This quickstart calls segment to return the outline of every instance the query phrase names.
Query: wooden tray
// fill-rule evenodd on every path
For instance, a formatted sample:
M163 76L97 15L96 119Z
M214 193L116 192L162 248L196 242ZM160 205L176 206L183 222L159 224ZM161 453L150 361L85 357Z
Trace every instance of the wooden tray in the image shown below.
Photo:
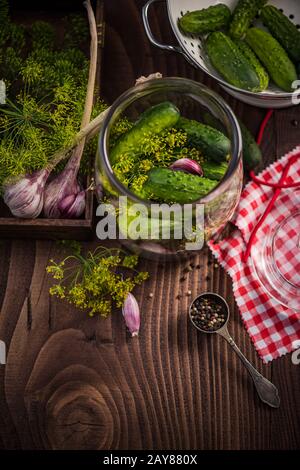
M94 197L92 192L87 192L86 207L84 215L79 219L47 219L42 217L35 219L19 219L12 216L9 210L5 205L2 199L0 201L0 238L23 238L46 239L64 239L83 240L92 239L94 232ZM65 0L49 2L41 8L38 3L33 0L26 3L26 10L21 2L15 1L11 2L11 14L16 21L25 22L28 17L30 21L40 19L54 22L68 13L82 9L82 2ZM98 33L98 58L97 83L100 83L101 63L102 51L104 40L104 5L103 0L97 0L94 4L95 8ZM90 183L90 176L87 182L87 188ZM93 158L91 164L93 166Z

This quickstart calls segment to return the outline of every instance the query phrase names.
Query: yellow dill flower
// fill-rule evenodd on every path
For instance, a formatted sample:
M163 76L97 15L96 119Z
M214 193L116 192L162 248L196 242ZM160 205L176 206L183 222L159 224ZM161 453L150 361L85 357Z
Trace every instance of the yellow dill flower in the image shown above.
M153 167L153 163L152 161L148 159L145 159L141 161L138 166L139 170L143 172L147 172Z
M123 267L132 268L132 269L136 267L138 262L138 256L136 255L128 255L130 256L125 256L123 260L122 265Z
M130 276L127 272L129 270L134 270L138 262L138 257L135 255L126 255L118 249L110 249L103 247L99 247L93 252L89 252L85 258L78 249L73 247L73 255L69 256L59 263L50 260L51 265L47 266L46 271L55 279L59 278L60 283L53 285L50 289L50 294L62 299L64 298L71 304L80 309L88 309L90 317L96 314L106 317L110 314L113 306L121 307L128 293L132 291L135 285L139 284L148 277L148 273L139 273ZM117 271L123 267L126 268L126 274Z
M62 286L58 284L59 285L53 285L49 290L50 295L56 296L62 299L65 298L65 288Z
M137 176L132 183L130 188L131 188L132 191L137 193L138 194L142 190L143 186L147 180L148 178L148 176L146 175L139 175L141 176Z

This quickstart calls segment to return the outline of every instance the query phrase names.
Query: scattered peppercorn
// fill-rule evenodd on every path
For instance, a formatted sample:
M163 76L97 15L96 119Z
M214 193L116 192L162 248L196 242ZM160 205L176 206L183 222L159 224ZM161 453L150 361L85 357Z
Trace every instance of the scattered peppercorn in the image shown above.
M182 282L186 280L186 277L184 276L180 278L180 282Z
M186 273L191 272L192 271L192 267L190 266L188 266L184 268L183 272Z
M291 126L298 127L298 123L299 124L297 120L295 119L293 120L292 120L291 124L293 125Z
M211 298L208 293L208 295L201 296L196 299L193 303L190 310L191 319L195 326L204 331L209 332L213 332L218 330L223 327L226 322L228 314L225 306L222 301L218 302L215 298Z

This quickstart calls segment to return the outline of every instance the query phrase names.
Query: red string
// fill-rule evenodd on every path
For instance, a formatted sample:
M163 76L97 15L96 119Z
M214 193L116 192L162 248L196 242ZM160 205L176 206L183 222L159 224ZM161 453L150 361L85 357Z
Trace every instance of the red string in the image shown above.
M270 183L258 178L255 174L254 171L250 171L250 176L253 181L254 182L259 185L262 185L274 188L283 189L296 187L300 186L300 181L298 182L293 183L289 184L281 185L278 183Z
M274 110L272 109L270 109L266 114L265 118L264 118L260 127L259 132L257 138L257 144L260 145L262 141L266 127L273 114Z
M300 185L300 182L296 183L288 184L284 184L288 176L289 171L291 166L300 156L300 152L292 157L291 157L283 171L280 179L278 183L269 183L256 177L255 173L251 170L250 176L253 181L258 184L268 186L274 188L274 193L265 211L254 228L247 243L246 250L242 257L243 261L246 263L250 255L252 246L257 232L264 222L271 211L276 201L281 193L281 189L296 187ZM261 124L257 138L257 144L260 145L262 141L266 127L274 112L271 108L267 113Z

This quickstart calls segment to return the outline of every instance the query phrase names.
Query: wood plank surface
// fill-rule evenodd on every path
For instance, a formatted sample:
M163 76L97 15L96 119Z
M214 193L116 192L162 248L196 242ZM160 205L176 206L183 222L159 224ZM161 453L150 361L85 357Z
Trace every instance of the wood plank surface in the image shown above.
M49 297L50 280L44 271L50 258L60 258L62 249L52 241L4 240L0 244L0 339L6 342L8 353L6 366L0 366L0 448L9 449L297 449L300 443L299 414L300 383L299 368L291 363L291 356L286 356L266 366L259 359L243 326L233 297L231 282L224 270L216 265L206 248L194 261L200 268L183 275L185 263L164 264L159 262L141 261L140 268L149 270L151 278L135 292L143 314L140 338L131 339L126 332L120 311L116 311L109 319L91 318L67 304ZM234 110L255 134L266 112L243 104L230 97L213 82L190 66L182 57L153 48L145 36L141 20L142 0L106 0L106 30L101 85L101 94L109 103L132 85L138 76L158 71L167 76L183 76L199 80L221 93ZM280 392L282 403L280 410L269 409L259 401L246 371L221 338L199 334L188 324L187 309L191 299L186 292L191 289L193 296L207 288L227 297L232 313L229 328L241 349L259 370L276 384ZM300 142L299 130L294 121L300 121L299 106L292 109L277 111L268 126L263 144L265 163L269 163ZM170 44L175 41L170 30L164 6L159 4L150 16L156 38ZM95 241L84 244L86 248L96 245Z

